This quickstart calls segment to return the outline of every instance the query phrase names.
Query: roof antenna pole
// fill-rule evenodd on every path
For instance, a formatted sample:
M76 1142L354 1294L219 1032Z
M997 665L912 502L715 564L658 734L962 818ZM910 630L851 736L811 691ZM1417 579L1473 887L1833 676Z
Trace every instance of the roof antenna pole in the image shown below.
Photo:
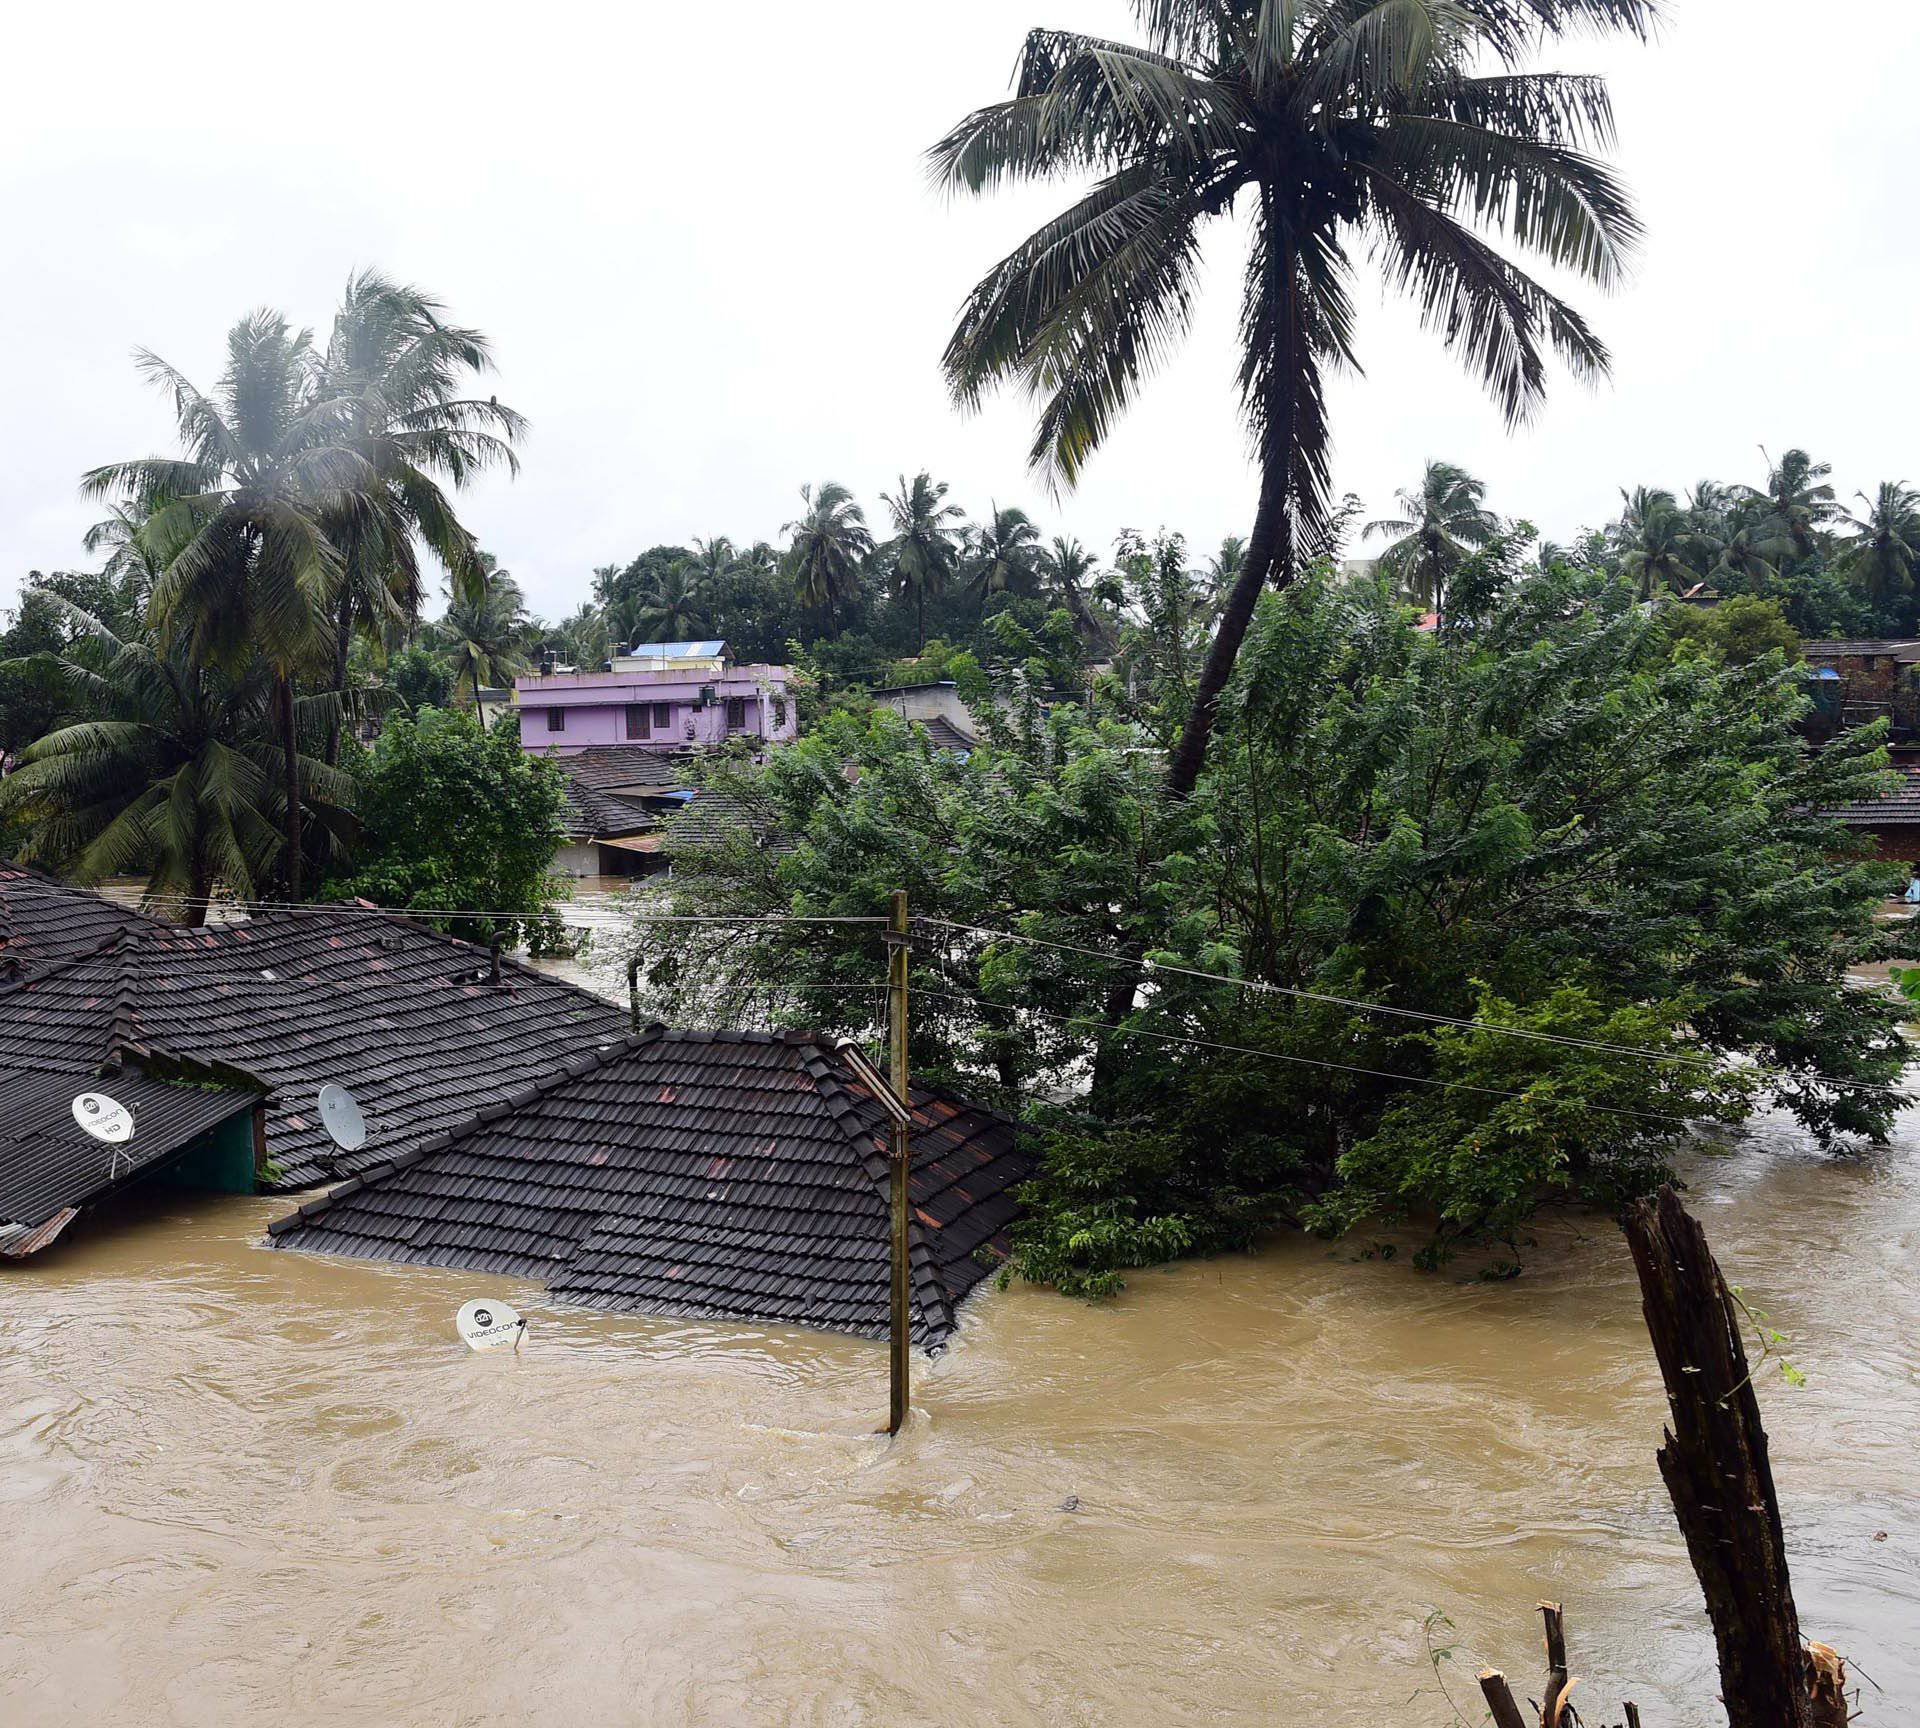
M910 1382L910 1306L908 1248L910 1121L895 1118L891 1128L890 1209L891 1221L890 1394L889 1436L897 1434L907 1420ZM887 929L890 1081L897 1098L910 1110L907 1036L909 957L907 893L903 890L891 894Z

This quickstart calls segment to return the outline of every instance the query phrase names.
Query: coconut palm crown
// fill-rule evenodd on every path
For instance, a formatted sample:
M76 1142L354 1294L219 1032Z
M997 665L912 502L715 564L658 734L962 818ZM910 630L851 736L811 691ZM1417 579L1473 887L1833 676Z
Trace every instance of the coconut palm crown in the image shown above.
M952 392L967 406L1003 382L1020 385L1040 406L1031 462L1044 478L1068 486L1191 320L1205 224L1238 213L1250 229L1241 308L1239 394L1261 480L1245 565L1225 605L1185 730L1169 764L1168 791L1184 797L1202 769L1216 703L1265 582L1290 580L1300 556L1326 549L1335 523L1325 391L1328 373L1356 365L1354 291L1363 258L1418 304L1425 322L1486 386L1511 424L1523 421L1543 397L1549 351L1584 379L1605 373L1608 353L1578 313L1490 243L1489 230L1554 266L1608 287L1619 281L1640 229L1624 191L1597 154L1612 143L1610 99L1599 77L1519 69L1544 42L1576 31L1645 34L1656 19L1655 0L1135 0L1145 42L1136 46L1045 28L1028 35L1011 97L970 113L930 153L936 181L952 190L980 193L1008 182L1094 174L1094 187L989 270L967 299L943 359Z

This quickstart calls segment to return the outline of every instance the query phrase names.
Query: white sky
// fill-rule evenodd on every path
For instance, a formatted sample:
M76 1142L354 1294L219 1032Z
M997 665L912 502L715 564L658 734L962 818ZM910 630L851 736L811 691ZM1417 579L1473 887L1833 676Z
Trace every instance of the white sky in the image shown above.
M8 393L0 414L0 605L27 569L81 565L78 474L93 463L169 448L166 409L135 377L129 351L147 345L210 386L230 322L260 303L323 329L347 272L370 264L433 289L497 343L500 395L533 419L521 477L473 490L465 516L548 614L584 598L592 566L695 535L775 538L806 479L840 478L871 507L900 472L928 466L972 513L1015 501L1104 551L1121 526L1183 528L1201 549L1246 527L1254 495L1231 393L1237 250L1230 230L1216 233L1198 328L1064 503L1045 499L1024 472L1030 416L1017 399L964 418L947 404L936 363L961 296L995 258L1067 194L1056 189L948 206L926 189L920 152L963 111L1004 92L1024 28L1037 22L1131 34L1124 0L749 0L709 7L400 3L170 8L111 3L17 9L0 73L0 217L15 242L0 288ZM1456 460L1490 481L1490 503L1561 538L1614 512L1619 485L1761 477L1759 451L1799 442L1834 464L1843 495L1890 477L1918 482L1914 203L1920 136L1910 85L1920 54L1920 4L1909 0L1671 0L1672 22L1653 48L1567 44L1551 63L1612 74L1628 176L1650 229L1644 262L1625 295L1581 298L1617 358L1614 382L1595 395L1562 380L1545 415L1515 436L1403 309L1363 293L1365 378L1336 393L1337 481L1378 513L1431 455Z

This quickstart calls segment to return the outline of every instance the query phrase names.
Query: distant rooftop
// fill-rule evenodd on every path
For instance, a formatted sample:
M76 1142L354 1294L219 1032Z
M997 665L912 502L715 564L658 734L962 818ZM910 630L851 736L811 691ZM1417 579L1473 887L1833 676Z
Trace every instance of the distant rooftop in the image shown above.
M726 650L725 639L703 639L701 640L637 644L624 652L631 657L673 659L710 659L722 656Z
M1920 662L1920 639L1835 639L1803 642L1802 651L1805 659L1878 657L1885 656L1907 664Z

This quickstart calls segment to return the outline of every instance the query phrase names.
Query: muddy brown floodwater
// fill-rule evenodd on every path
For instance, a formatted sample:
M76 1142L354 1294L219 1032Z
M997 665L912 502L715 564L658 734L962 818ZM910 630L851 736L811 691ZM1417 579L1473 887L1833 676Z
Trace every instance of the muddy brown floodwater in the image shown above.
M953 1349L920 1374L912 1428L891 1448L868 1431L884 1410L883 1347L828 1335L560 1311L517 1281L319 1259L260 1248L262 1227L286 1202L172 1196L99 1222L0 1279L0 1721L35 1724L886 1724L1447 1723L1423 1653L1422 1620L1437 1607L1459 1628L1452 1689L1465 1705L1475 1658L1533 1675L1536 1597L1562 1597L1594 1702L1635 1696L1649 1725L1714 1723L1710 1640L1653 1463L1662 1405L1622 1246L1611 1228L1550 1227L1526 1277L1494 1287L1447 1281L1305 1241L1140 1276L1123 1299L1099 1308L1016 1287L975 1304ZM1803 1618L1886 1690L1866 1690L1867 1723L1913 1721L1920 1677L1920 1134L1861 1163L1821 1160L1789 1128L1766 1123L1728 1155L1697 1164L1695 1198L1731 1275L1790 1333L1807 1388L1764 1383ZM518 1356L473 1357L453 1337L453 1309L472 1293L504 1294L533 1315Z

